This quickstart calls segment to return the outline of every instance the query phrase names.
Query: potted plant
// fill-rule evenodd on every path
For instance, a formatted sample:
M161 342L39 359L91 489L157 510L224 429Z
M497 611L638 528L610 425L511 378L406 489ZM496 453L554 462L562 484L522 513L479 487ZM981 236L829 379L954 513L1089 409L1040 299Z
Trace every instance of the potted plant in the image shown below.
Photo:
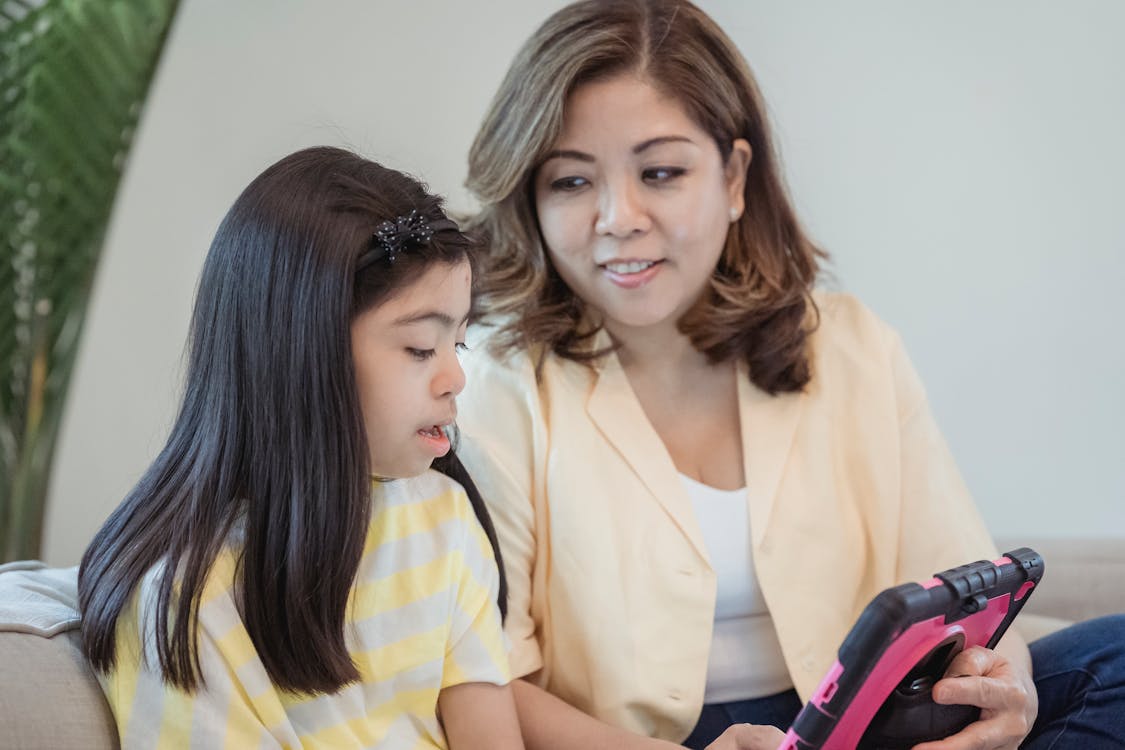
M39 557L51 465L89 297L117 187L148 88L177 6L177 0L8 0L0 5L0 561Z

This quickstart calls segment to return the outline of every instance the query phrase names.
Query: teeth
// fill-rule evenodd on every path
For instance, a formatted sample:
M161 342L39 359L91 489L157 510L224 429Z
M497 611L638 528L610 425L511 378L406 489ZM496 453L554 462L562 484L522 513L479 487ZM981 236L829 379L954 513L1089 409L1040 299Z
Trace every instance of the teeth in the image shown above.
M647 269L655 265L656 261L632 261L630 262L614 262L605 264L605 268L613 273L622 274L630 274L639 272Z

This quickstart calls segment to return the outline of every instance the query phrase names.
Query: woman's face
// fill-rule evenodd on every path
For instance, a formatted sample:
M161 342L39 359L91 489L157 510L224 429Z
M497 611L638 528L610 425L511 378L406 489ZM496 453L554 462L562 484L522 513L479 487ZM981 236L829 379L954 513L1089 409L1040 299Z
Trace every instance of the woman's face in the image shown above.
M370 451L371 473L384 478L403 478L423 473L435 459L451 449L443 429L451 425L456 415L455 398L466 385L457 350L463 345L471 298L471 270L467 260L455 264L433 263L411 284L376 307L359 314L350 325L357 388Z
M734 141L726 165L714 140L689 117L680 104L630 73L580 86L567 98L561 135L535 176L535 204L548 255L564 281L585 303L601 313L608 331L619 339L654 327L673 326L700 296L721 255L730 223L742 214L745 173L751 157L749 145L742 139Z

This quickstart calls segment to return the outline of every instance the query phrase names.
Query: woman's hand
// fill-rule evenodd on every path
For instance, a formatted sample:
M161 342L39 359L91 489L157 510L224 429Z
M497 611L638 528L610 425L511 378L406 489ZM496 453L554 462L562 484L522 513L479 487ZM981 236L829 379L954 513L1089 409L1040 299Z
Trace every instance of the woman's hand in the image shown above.
M995 651L978 646L963 651L953 660L944 678L934 685L933 696L936 703L970 705L981 707L980 719L953 736L940 741L918 744L913 750L1015 750L1034 725L1038 709L1037 693L1029 671Z
M725 731L713 742L707 746L706 750L776 750L786 735L775 727L766 725L736 724L731 726Z

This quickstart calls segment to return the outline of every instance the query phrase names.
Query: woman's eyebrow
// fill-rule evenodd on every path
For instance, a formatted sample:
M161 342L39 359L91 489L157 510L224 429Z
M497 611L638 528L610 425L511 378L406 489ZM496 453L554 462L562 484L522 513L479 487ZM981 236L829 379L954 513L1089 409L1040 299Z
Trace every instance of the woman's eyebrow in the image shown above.
M572 159L585 162L594 162L595 160L593 156L584 152L574 150L564 149L562 150L554 150L548 153L544 159L544 162L556 158Z
M686 136L676 135L666 135L648 139L634 146L632 150L633 154L639 154L650 148L668 143L683 142L695 145L694 141ZM567 149L560 149L549 152L544 159L544 162L556 158L563 158L592 163L596 159L591 155L577 150Z
M655 146L667 143L680 142L685 142L694 145L694 141L685 136L675 135L669 135L665 136L660 136L646 140L637 145L632 149L634 154L639 154L648 149Z

